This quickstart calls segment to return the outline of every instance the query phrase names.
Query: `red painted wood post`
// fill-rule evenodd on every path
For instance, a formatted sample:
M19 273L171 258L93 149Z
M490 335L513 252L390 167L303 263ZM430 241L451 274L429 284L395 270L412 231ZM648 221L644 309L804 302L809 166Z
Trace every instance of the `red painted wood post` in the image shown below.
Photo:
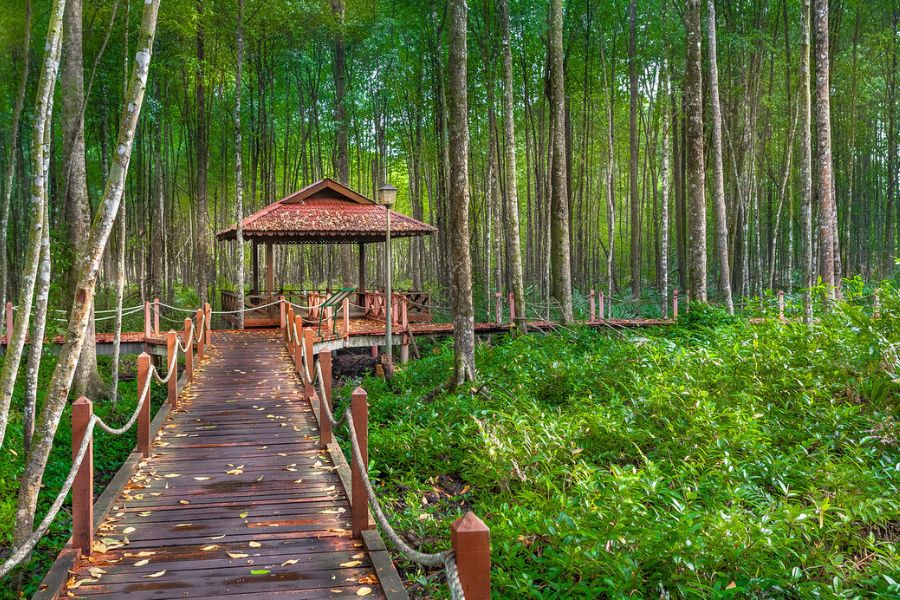
M409 332L408 303L408 299L405 295L402 299L401 310L401 316L400 323L403 330Z
M301 375L301 379L305 384L306 378L305 373L303 373L302 347L302 342L300 338L302 334L302 317L295 314L294 319L295 329L297 337L294 339L293 346L293 356L296 372Z
M202 360L205 355L205 333L203 333L203 328L205 328L205 319L202 310L198 309L195 316L195 335L198 339L197 344L197 356L198 360Z
M490 556L490 531L483 521L470 511L450 525L451 535L451 540L461 584L466 600L489 600L491 587L490 576L491 563Z
M673 304L673 308L672 312L673 318L677 320L678 316L679 301L678 299L679 293L677 288L673 290L673 296L672 300Z
M191 330L191 326L192 322L190 318L185 318L184 323L183 344L187 349L185 352L185 371L187 375L187 380L190 381L193 379L193 333Z
M212 317L212 312L210 303L205 303L206 321L206 329L205 327L206 340L205 341L206 345L211 345Z
M369 528L368 501L362 474L363 469L367 469L368 457L368 415L367 394L363 388L359 387L351 394L351 414L363 464L359 464L354 453L351 461L352 481L352 497L351 501L352 523L352 537L357 538L361 537L361 532Z
M286 303L284 295L279 295L279 309L280 313L279 324L282 334L283 340L285 341L287 340L286 331Z
M595 291L592 287L589 292L589 319L591 323L596 320L595 295Z
M331 423L327 416L325 408L326 404L330 410L332 403L332 357L331 352L319 352L319 363L321 368L323 381L324 395L319 397L320 431L320 448L326 448L333 440Z
M93 532L93 439L90 439L84 458L75 476L71 490L72 498L72 523L73 531L72 535L73 547L80 549L81 553L85 555L90 555L92 550ZM84 439L92 414L92 405L91 401L82 396L73 403L71 420L72 430L72 455L74 460Z
M151 335L151 310L149 301L145 301L144 306L144 333L145 339Z
M302 336L302 343L304 344L308 370L303 374L308 378L310 383L314 380L315 374L312 369L314 368L313 362L314 352L313 354L314 348L313 349L316 334L313 327L308 327L303 329Z
M166 337L167 341L167 373L171 371L171 376L167 382L168 390L168 401L172 409L176 409L178 404L177 399L177 380L178 376L176 363L173 371L173 363L177 362L176 355L177 335L174 330L169 330Z
M293 346L294 348L292 328L294 321L294 317L293 306L288 305L285 310L284 335L284 340L289 353L293 358Z
M151 400L150 402L151 390L148 389L148 395L141 408L138 416L137 429L137 449L142 453L145 458L149 457L151 444L150 427L151 420L150 416ZM138 395L142 392L150 375L149 370L150 370L151 358L148 353L144 352L138 356L137 363L137 383Z
M784 307L785 309L784 298L784 292L780 289L777 294L778 305L779 315L779 320L783 321L785 320Z
M343 322L344 332L343 336L345 340L349 339L350 331L350 301L348 297L343 300Z
M160 332L160 309L159 298L155 297L153 301L153 306L154 332L159 335Z
M9 344L11 340L11 336L14 325L13 314L13 305L11 301L6 302L5 312L6 330L4 336L6 343Z
M502 321L502 294L498 290L495 294L495 322L498 326Z
M881 317L880 310L880 305L879 292L876 288L873 295L873 318L877 319Z

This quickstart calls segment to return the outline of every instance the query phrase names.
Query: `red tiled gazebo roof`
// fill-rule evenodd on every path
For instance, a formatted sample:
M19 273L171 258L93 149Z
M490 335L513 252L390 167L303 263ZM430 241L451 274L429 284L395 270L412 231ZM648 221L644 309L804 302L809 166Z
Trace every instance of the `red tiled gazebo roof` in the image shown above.
M325 179L306 187L256 212L243 220L243 235L245 239L271 243L352 243L385 241L387 209L348 187L330 179ZM391 237L408 237L428 235L437 231L435 227L391 210ZM232 240L236 238L236 227L232 226L216 234L218 240Z

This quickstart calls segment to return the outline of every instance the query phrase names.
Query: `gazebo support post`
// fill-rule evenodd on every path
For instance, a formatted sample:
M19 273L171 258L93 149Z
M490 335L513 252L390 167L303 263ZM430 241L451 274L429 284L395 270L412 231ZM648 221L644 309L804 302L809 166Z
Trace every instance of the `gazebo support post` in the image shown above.
M258 249L258 242L255 240L252 241L252 268L253 272L252 291L252 295L257 295L259 291L259 272Z
M365 305L364 301L366 288L366 273L365 264L366 258L365 243L361 242L359 244L359 262L358 285L359 298L357 304L361 306Z

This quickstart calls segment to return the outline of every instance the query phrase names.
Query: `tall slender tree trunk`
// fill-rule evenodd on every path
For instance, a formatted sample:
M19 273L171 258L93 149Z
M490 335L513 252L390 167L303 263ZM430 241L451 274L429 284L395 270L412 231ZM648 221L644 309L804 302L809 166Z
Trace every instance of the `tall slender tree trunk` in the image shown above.
M660 173L661 189L660 232L660 257L659 261L660 281L660 293L662 300L662 318L668 318L669 276L669 209L670 187L669 181L670 165L670 115L666 105L670 91L670 83L665 64L661 69L662 77L660 98L662 121L661 125L662 133L662 141Z
M562 323L569 323L572 319L572 295L569 220L569 205L566 144L565 91L562 33L563 21L562 0L551 0L550 5L549 51L550 67L550 90L552 147L550 233L550 247L551 285L553 296L560 305Z
M607 94L607 154L605 179L606 187L606 205L607 239L608 246L606 272L606 284L607 294L611 299L615 289L615 226L616 214L615 191L615 157L614 134L614 97L615 91L612 72L613 57L606 58L604 49L604 45L601 40L600 46L601 60L601 69ZM604 307L600 307L601 313L605 315Z
M895 257L895 222L894 207L897 182L897 156L898 150L896 140L896 88L898 43L893 43L891 53L891 65L887 83L887 163L887 179L885 223L885 238L882 275L886 277L891 275L893 271L893 261ZM900 21L900 9L895 7L892 16L892 39L897 40L898 19Z
M816 136L817 148L816 161L819 228L819 259L821 275L828 299L835 300L835 284L834 221L834 195L832 167L830 96L829 57L829 13L828 0L814 0L815 11L816 89Z
M686 137L687 145L687 187L689 207L690 235L689 255L692 297L701 302L707 302L706 210L704 171L704 148L701 51L700 0L687 0L685 12L686 40L686 67L684 88L687 123Z
M499 16L502 34L503 72L504 93L503 97L506 173L507 192L506 197L506 210L508 226L506 236L510 263L508 267L510 274L516 314L515 321L519 329L524 333L527 327L524 280L521 253L518 194L517 189L516 147L514 123L513 74L509 17L509 0L499 0Z
M243 204L243 180L241 102L244 45L244 0L237 0L236 67L234 120L235 138L235 206L237 265L237 273L238 307L244 307L244 282L245 278L244 265ZM244 329L244 314L242 310L238 315L238 329Z
M345 10L344 0L331 0L332 11L335 18L337 27L334 45L334 59L333 63L335 92L334 118L336 123L335 140L336 149L335 156L335 173L337 180L345 185L349 185L349 152L347 115L346 106L346 91L347 75L344 32ZM341 247L341 266L343 283L345 287L351 287L355 279L352 246L344 243Z
M84 91L82 25L82 0L68 0L64 17L65 29L60 83L65 92L62 96L62 116L63 138L69 146L64 151L63 171L66 175L66 218L69 242L76 257L84 252L91 220L87 180L83 109L85 101ZM77 397L83 395L93 398L109 394L98 373L93 314L87 332L87 340L82 349L71 388ZM74 295L78 274L73 264L68 277L69 292Z
M201 303L209 302L209 227L207 182L208 176L208 127L206 105L206 84L204 6L204 0L197 0L196 8L197 16L196 49L197 65L195 95L197 118L195 137L197 160L197 221L196 240L198 289Z
M720 287L729 315L734 313L732 296L728 238L727 209L725 201L722 138L722 118L718 85L716 23L715 0L707 0L708 10L708 28L709 45L708 49L710 76L710 104L712 115L713 192L716 223L716 239L720 276Z
M467 83L467 0L450 0L449 13L449 97L448 108L450 176L449 217L450 224L449 239L450 254L449 259L451 312L454 326L454 370L453 381L456 386L475 378L475 355L474 310L472 292L471 254L469 240L469 222L468 153L469 145Z
M15 99L10 130L9 153L4 183L3 199L0 205L0 306L5 306L8 297L9 269L7 252L8 242L9 216L17 159L17 152L19 144L19 132L21 117L24 105L30 64L30 51L32 8L32 0L25 0L25 25L22 46L22 73Z
M70 389L70 383L85 340L93 305L100 263L122 199L136 129L143 102L160 0L145 0L138 42L138 47L121 117L115 153L96 217L89 232L85 253L77 257L79 277L67 331L52 378L49 384L47 398L36 425L31 452L28 456L21 478L17 505L14 547L19 547L31 533L42 478ZM44 81L55 72L53 56L58 56L55 40L62 16L65 0L58 0L51 15L48 43L48 59L45 63L36 114L40 122L45 122L53 85ZM43 131L36 126L33 148L40 147ZM43 150L36 153L36 172L40 173L44 158ZM43 192L36 183L32 193L42 197Z
M802 259L805 319L808 325L812 325L812 313L811 290L814 280L812 213L812 166L811 143L811 92L810 55L810 0L803 0L801 17L800 82L800 154L799 158L801 219Z
M630 242L631 284L632 296L635 300L640 299L641 289L641 235L640 204L638 186L638 175L639 147L637 117L638 105L638 79L636 61L636 0L631 0L629 6L629 32L628 55L630 110L629 115L629 145L630 149L629 180L631 231Z

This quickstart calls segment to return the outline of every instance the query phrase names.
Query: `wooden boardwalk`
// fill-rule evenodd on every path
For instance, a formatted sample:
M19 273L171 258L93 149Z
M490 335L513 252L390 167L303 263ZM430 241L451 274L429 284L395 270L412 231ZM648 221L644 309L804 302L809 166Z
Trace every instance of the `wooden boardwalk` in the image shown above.
M280 599L385 597L379 577L397 577L392 565L385 569L385 551L369 552L363 541L351 539L349 498L329 453L318 449L318 425L276 330L235 333L215 333L213 354L181 396L181 406L171 414L154 443L152 456L144 461L99 528L93 557L79 559L62 597L93 598L215 598L233 596L252 599L273 598Z

